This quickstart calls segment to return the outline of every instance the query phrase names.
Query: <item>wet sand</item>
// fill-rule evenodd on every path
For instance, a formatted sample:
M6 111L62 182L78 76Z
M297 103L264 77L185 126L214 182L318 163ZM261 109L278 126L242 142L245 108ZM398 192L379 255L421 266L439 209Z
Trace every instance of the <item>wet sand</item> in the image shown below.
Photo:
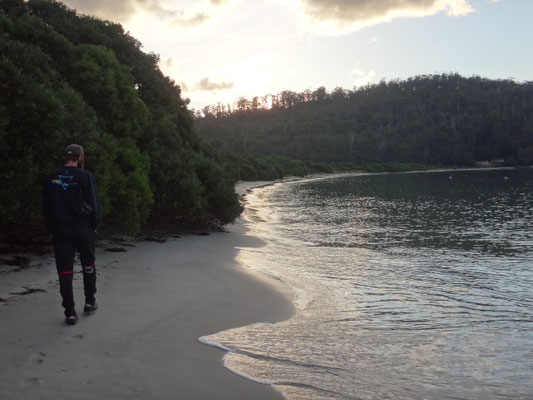
M229 233L216 233L209 236L187 236L171 239L164 243L136 242L123 253L112 253L97 249L98 291L96 295L100 308L93 316L81 316L77 325L70 327L64 323L53 257L46 258L41 266L17 272L0 273L0 319L2 327L0 331L0 399L279 399L283 396L270 386L252 382L234 374L223 367L224 352L198 342L199 338L222 330L258 322L274 322L289 318L294 312L290 290L275 280L244 269L234 261L240 247L263 246L262 242L245 234L244 222L240 219L236 224L228 226ZM80 315L83 307L82 275L77 272L74 283L77 308ZM24 287L40 290L26 295L9 294L24 291Z

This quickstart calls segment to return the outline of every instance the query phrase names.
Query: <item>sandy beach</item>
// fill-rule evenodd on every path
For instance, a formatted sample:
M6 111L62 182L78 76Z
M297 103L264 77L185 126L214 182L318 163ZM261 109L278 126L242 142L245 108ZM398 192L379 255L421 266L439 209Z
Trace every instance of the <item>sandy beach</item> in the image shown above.
M101 308L92 316L81 316L77 325L70 327L64 323L54 261L52 255L33 261L43 265L16 272L3 271L0 277L0 318L2 326L0 333L0 399L252 399L283 399L282 395L270 386L252 382L234 374L223 367L224 352L198 342L201 336L257 322L274 322L289 318L295 312L289 289L275 280L245 269L235 262L239 247L263 246L262 241L246 235L243 220L227 227L228 232L201 236L193 235L170 239L164 243L142 241L126 247L127 252L116 253L97 248L98 287L97 300ZM75 276L74 286L78 312L83 306L82 276L79 271ZM13 295L26 289L37 289L26 295Z

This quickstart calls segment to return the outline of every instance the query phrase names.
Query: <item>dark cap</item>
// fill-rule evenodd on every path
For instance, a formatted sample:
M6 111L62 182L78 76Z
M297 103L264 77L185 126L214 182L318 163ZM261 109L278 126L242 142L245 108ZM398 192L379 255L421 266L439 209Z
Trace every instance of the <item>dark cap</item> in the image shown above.
M70 156L77 156L84 155L84 150L82 146L75 144L71 144L65 148L65 155Z

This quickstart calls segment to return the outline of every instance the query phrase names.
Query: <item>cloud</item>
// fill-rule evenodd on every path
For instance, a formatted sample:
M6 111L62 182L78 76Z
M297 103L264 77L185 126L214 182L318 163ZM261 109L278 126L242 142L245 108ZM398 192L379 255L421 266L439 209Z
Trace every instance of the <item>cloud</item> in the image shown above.
M180 17L176 18L172 21L172 25L175 26L192 27L200 25L210 18L210 16L204 13L199 13L195 15L195 16L187 18L182 15Z
M160 0L128 0L131 1L135 1L139 6L139 8L144 9L151 12L156 14L161 19L173 18L182 13L176 10L170 9L161 4Z
M144 1L132 0L117 1L101 0L64 0L64 3L68 6L75 9L80 13L95 15L102 18L110 20L117 20L122 21L130 19L134 14L137 8L137 3L141 3Z
M353 84L356 88L357 87L363 86L373 81L377 73L373 70L371 70L366 73L357 66L350 71L351 74L358 76L357 77Z
M360 76L364 75L364 72L360 69L358 67L354 67L350 72L352 74L358 75Z
M110 0L64 0L65 4L79 12L97 16L103 19L124 22L130 20L140 9L156 15L160 19L170 23L172 26L193 27L199 25L206 21L210 16L202 12L190 17L185 17L184 12L182 11L166 7L160 0L122 0L118 1Z
M242 3L246 4L246 0L209 0L209 2L212 6L217 7L233 7L238 6L244 4Z
M231 82L221 82L219 83L213 82L208 78L206 77L201 80L196 84L195 89L199 91L209 91L228 90L233 88L235 84Z
M173 57L169 57L168 59L164 60L160 60L160 66L164 66L168 68L173 68L175 64Z
M422 17L444 12L451 16L458 16L470 13L473 9L468 0L298 0L300 9L305 16L307 28L333 34L359 30L364 27L384 22L389 22L395 18Z
M188 92L189 90L188 85L184 82L179 82L177 83L180 88L184 91Z

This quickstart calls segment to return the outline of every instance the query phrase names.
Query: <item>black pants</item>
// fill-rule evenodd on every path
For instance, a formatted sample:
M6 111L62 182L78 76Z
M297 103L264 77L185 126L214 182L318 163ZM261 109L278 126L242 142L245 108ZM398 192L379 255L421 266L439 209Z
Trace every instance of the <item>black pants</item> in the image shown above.
M59 228L53 232L53 241L56 264L59 277L60 291L63 300L62 305L65 309L65 314L71 314L75 308L72 283L73 279L75 251L79 252L83 273L83 280L86 303L94 303L95 299L96 287L95 250L95 241L96 235L94 231L89 228L79 227L81 228Z

